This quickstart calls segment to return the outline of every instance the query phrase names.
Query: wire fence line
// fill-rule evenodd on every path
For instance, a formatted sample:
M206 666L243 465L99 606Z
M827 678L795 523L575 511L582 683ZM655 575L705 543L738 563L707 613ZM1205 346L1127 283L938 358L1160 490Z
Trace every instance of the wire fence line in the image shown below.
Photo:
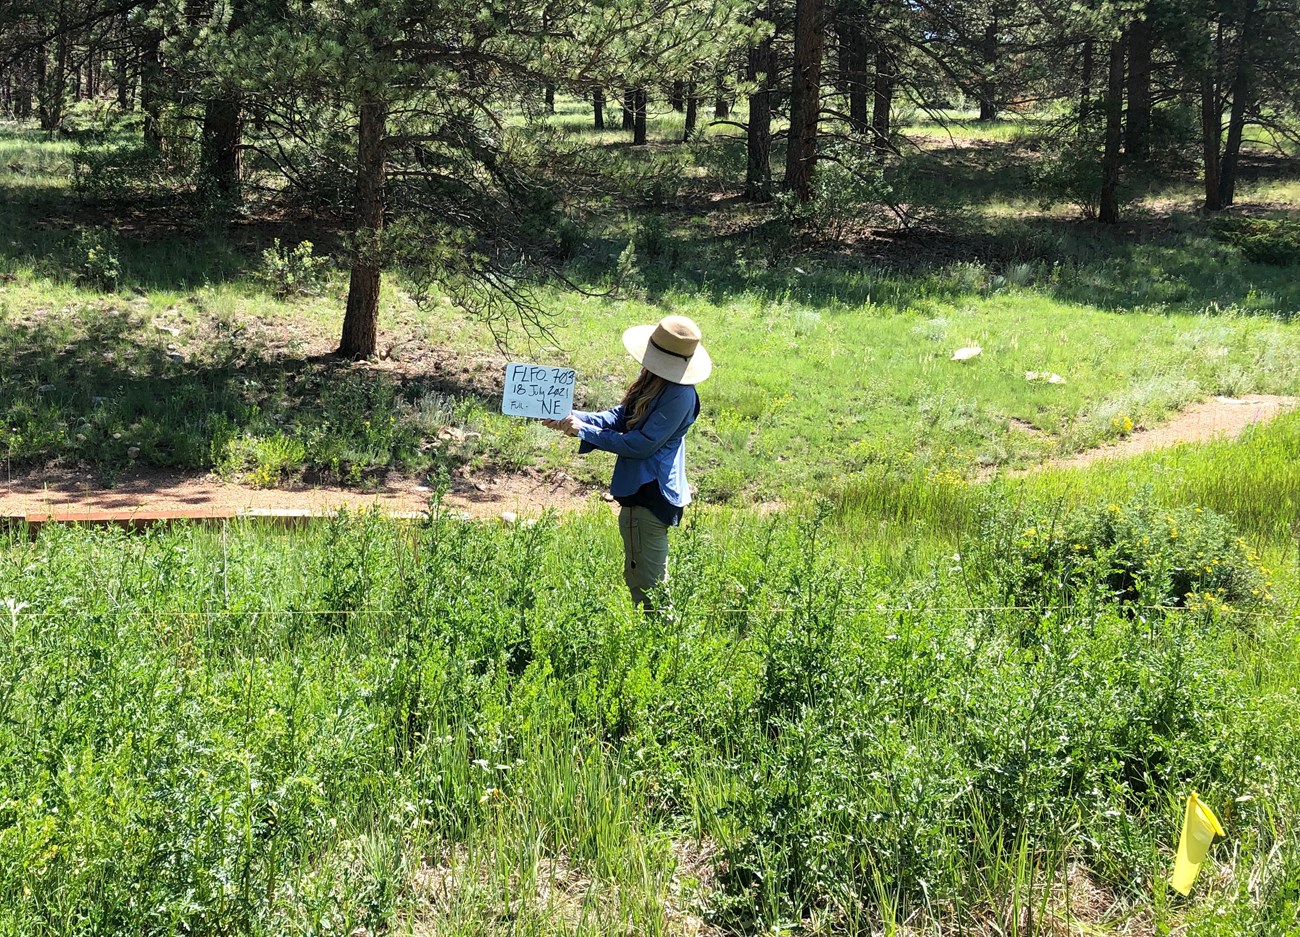
M410 608L308 609L173 609L151 610L119 606L108 611L131 611L139 616L167 617L314 616L348 616L406 614ZM981 612L1036 612L1048 617L1077 607L1053 607L1010 605L964 606L886 606L836 607L833 612L851 615L878 613L896 614L901 613L924 614ZM1212 609L1214 614L1247 617L1266 617L1284 620L1300 617L1300 607L1279 610L1219 608ZM753 608L705 608L707 614L746 614L750 615L789 614L807 610L789 607ZM1117 607L1132 611L1152 611L1198 614L1209 609L1162 605L1122 605ZM12 613L27 618L54 618L66 616L69 612L44 609L24 610Z

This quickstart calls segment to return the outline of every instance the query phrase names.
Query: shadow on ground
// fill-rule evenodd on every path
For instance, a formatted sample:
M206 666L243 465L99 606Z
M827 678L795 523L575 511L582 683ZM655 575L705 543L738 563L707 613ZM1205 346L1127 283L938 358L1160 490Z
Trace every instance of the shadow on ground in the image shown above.
M480 447L479 435L462 427L490 408L487 387L471 373L434 362L414 374L322 357L287 356L272 353L235 329L178 347L172 337L114 299L87 305L75 312L0 323L0 457L19 467L52 464L89 467L109 479L142 463L164 468L220 470L270 485L291 477L374 487L388 471L423 472L451 471L473 458Z
M647 238L645 222L633 235L649 300L665 305L682 294L705 295L711 302L726 303L744 295L768 303L792 302L827 311L869 303L902 312L928 301L953 302L1014 287L1029 287L1053 299L1118 312L1152 312L1202 315L1222 312L1290 319L1300 313L1300 282L1292 268L1252 262L1217 235L1213 223L1195 210L1195 200L1173 205L1173 194L1188 195L1166 176L1135 179L1149 197L1171 201L1162 211L1131 209L1125 221L1114 227L1076 218L1045 214L984 217L971 209L984 202L1027 197L1030 156L1005 147L961 146L922 153L912 206L920 217L935 220L907 226L846 225L847 233L826 239L813 222L794 229L773 210L761 211L734 198L713 199L701 225L698 206L681 206L660 215L669 237ZM1253 154L1242 162L1242 185L1300 179L1300 159ZM626 234L593 244L589 277L607 276L627 242ZM1279 212L1277 206L1241 202L1225 216Z

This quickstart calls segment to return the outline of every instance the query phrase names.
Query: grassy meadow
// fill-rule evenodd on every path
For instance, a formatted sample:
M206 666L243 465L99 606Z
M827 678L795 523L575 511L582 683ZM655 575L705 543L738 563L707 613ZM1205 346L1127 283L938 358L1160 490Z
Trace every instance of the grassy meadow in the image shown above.
M903 116L904 132L924 142L889 186L915 220L903 229L857 207L802 217L737 200L735 127L709 126L682 145L680 114L651 114L651 147L632 152L619 131L590 132L583 104L562 98L548 128L596 146L604 176L582 206L566 272L584 291L540 290L551 336L513 336L508 348L439 295L417 304L402 274L385 278L379 361L353 365L330 359L346 286L342 271L263 251L312 239L316 258L339 251L339 232L290 218L218 217L167 177L112 179L112 160L131 129L52 140L28 127L0 125L0 449L6 473L76 468L109 483L135 466L170 466L266 487L323 480L372 489L394 474L559 469L599 484L611 461L575 458L571 441L495 412L505 356L575 366L584 406L611 406L633 374L618 337L625 326L677 312L699 321L717 366L688 453L701 504L673 536L673 569L656 615L634 612L621 588L618 530L604 507L517 525L464 523L434 501L420 523L353 515L287 531L244 522L125 533L75 528L0 530L0 935L818 935L1296 935L1300 916L1300 413L1286 413L1240 437L1074 468L1027 468L1125 436L1211 395L1295 394L1300 386L1300 292L1294 271L1249 229L1211 224L1188 210L1195 186L1159 175L1131 180L1126 225L1110 233L1031 193L1041 122ZM1295 165L1259 142L1243 170L1241 218L1293 221L1300 202ZM1184 802L1196 790L1226 826L1188 899L1167 886ZM1026 380L1027 371L1059 373L1062 384Z
M1110 527L987 509L976 522L988 549L917 556L909 571L862 543L849 555L826 511L765 520L729 509L703 513L680 537L662 615L635 614L620 591L584 585L617 580L616 532L603 515L517 527L473 525L436 513L417 526L358 516L286 534L242 524L141 535L54 528L0 545L0 594L6 597L0 818L0 930L6 933L776 933L1291 933L1300 861L1295 619L1277 611L1297 598L1293 571L1280 581L1212 515L1184 508L1172 519L1140 498L1104 508ZM1230 829L1189 901L1166 886L1182 801L1195 788ZM1215 552L1184 598L1171 593L1183 546ZM1118 600L1108 578L1127 561L1134 588Z
M708 154L723 164L737 143L717 126L683 147L670 147L672 116L655 117L660 143L624 158L607 130L611 185L672 184L685 193L665 208L634 215L595 202L568 274L587 286L587 295L544 288L539 296L552 337L513 335L510 353L577 367L583 406L608 407L634 374L617 338L625 326L676 311L700 322L718 365L693 442L694 478L706 500L791 502L885 469L901 479L946 473L972 479L1105 443L1211 394L1288 393L1300 384L1300 334L1291 323L1300 299L1290 268L1255 261L1190 214L1134 208L1132 227L1113 234L1024 204L1031 158L1013 144L926 150L910 193L946 219L947 231L871 233L846 217L818 218L800 234L731 200L713 210L692 197L711 189ZM10 465L83 464L108 481L135 462L202 470L269 487L302 477L374 487L391 471L417 475L447 469L558 467L595 483L609 470L601 459L576 461L564 441L495 413L502 358L488 329L440 300L414 304L400 276L386 281L381 324L390 358L381 369L343 369L320 360L337 328L346 277L323 268L314 295L281 291L261 254L277 238L316 238L316 253L327 256L338 236L326 229L213 226L198 209L166 221L144 199L111 226L87 224L108 197L83 181L100 145L45 140L35 131L9 128L0 142L0 211L9 233L0 246L0 350L9 364L0 375L0 409L7 431L0 453ZM586 113L570 100L553 121L574 135ZM1242 184L1288 186L1286 172L1262 169ZM819 241L818 225L839 230L850 250ZM1064 384L1027 382L1026 372L1055 372ZM957 347L981 346L973 361L951 361Z

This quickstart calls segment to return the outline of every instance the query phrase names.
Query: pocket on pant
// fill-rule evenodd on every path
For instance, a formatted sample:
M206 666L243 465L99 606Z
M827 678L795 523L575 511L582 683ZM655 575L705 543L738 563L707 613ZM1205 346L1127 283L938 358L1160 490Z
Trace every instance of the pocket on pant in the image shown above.
M641 530L636 518L635 509L631 507L624 507L621 511L619 517L619 527L624 553L624 567L625 573L630 573L637 568L637 562L641 548Z
M627 560L631 569L636 569L643 554L643 528L637 516L637 511L634 507L630 512L629 525L629 535L628 539L629 547Z

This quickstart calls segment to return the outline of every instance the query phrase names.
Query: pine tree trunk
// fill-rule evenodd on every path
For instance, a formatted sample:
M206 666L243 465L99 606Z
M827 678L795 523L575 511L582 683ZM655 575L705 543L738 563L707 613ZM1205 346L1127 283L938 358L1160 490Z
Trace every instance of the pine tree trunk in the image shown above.
M683 142L687 142L696 128L698 116L698 109L699 99L696 93L696 83L693 81L688 83L687 90L685 124Z
M875 73L873 83L872 135L875 148L882 152L888 150L890 144L892 101L897 77L896 73L897 65L891 50L882 43L877 46L875 60Z
M748 50L745 80L756 87L748 96L749 111L746 135L747 159L745 197L754 201L767 201L771 196L771 78L773 62L773 39L768 35Z
M869 87L869 45L859 20L855 18L846 20L841 26L842 59L850 126L854 133L866 134L870 128L868 99Z
M824 46L823 22L824 0L796 0L793 72L790 103L790 126L783 186L802 202L811 201L815 195L813 184L817 149L817 127L820 110L820 85Z
M49 125L49 120L46 101L48 76L48 59L46 47L42 44L37 47L35 59L35 76L37 107L38 116L41 128L48 131L54 129L54 125Z
M1082 46L1082 55L1080 89L1079 110L1081 131L1086 127L1086 119L1091 108L1092 96L1092 86L1094 74L1094 44L1092 39L1087 39Z
M237 95L213 99L205 103L201 137L201 162L204 172L222 194L228 196L236 195L239 189L241 166L241 150L243 121L241 98Z
M227 197L236 197L239 191L241 170L243 122L243 97L234 89L205 102L201 136L201 164L203 172L215 185L218 192ZM249 0L230 0L230 16L225 28L226 36L233 36L243 29L249 17Z
M119 50L115 55L115 78L117 102L122 111L127 113L131 108L131 87L128 57L125 50Z
M1205 195L1204 207L1206 211L1217 211L1223 208L1220 196L1219 150L1222 134L1222 118L1220 101L1212 64L1207 66L1201 80L1201 114L1203 153L1204 187Z
M638 146L647 144L647 90L642 88L636 90L634 94L633 123L633 145Z
M338 355L354 359L367 358L375 353L377 345L378 304L381 280L379 260L363 246L368 234L382 231L384 221L386 103L368 100L360 106L358 138L356 199L353 232L362 243L359 254L352 264L347 302Z
M30 118L33 110L33 89L32 85L35 69L34 61L30 67L23 70L23 76L14 91L13 114L17 120L26 120Z
M68 47L67 38L61 36L56 42L52 74L44 46L39 47L37 55L38 105L41 130L54 131L61 125L67 95L67 67Z
M596 88L593 92L593 119L594 129L599 130L605 130L604 117L605 93L603 88Z
M150 32L146 37L141 51L140 66L140 106L144 116L143 126L144 142L147 150L160 154L162 147L161 112L162 107L161 86L161 68L160 49L162 37L160 33Z
M1123 99L1125 68L1125 41L1121 38L1112 41L1109 56L1108 81L1105 103L1106 115L1105 143L1102 162L1102 186L1100 198L1099 221L1108 224L1116 224L1119 220L1118 188L1120 173L1120 150L1122 141Z
M1232 87L1232 101L1224 151L1219 164L1220 179L1219 188L1219 198L1221 206L1226 208L1234 203L1237 169L1244 130L1246 111L1252 89L1252 49L1250 41L1256 27L1255 18L1258 0L1246 0L1243 13L1243 18L1238 30L1238 52Z
M720 72L715 80L714 109L714 116L718 119L724 119L728 117L730 112L730 106L723 77Z
M846 7L841 6L832 8L831 19L831 32L833 40L834 65L831 70L833 74L834 90L835 95L845 96L848 94L847 66L849 39L849 22L852 12Z
M1128 155L1138 159L1147 159L1150 149L1150 125L1152 109L1151 86L1153 31L1149 21L1144 18L1132 21L1129 27L1128 54L1128 82L1126 122L1124 134L1124 150Z
M983 67L979 85L979 121L986 122L994 120L997 116L996 85L995 78L998 54L997 31L997 22L995 18L986 25L981 48L981 54Z

